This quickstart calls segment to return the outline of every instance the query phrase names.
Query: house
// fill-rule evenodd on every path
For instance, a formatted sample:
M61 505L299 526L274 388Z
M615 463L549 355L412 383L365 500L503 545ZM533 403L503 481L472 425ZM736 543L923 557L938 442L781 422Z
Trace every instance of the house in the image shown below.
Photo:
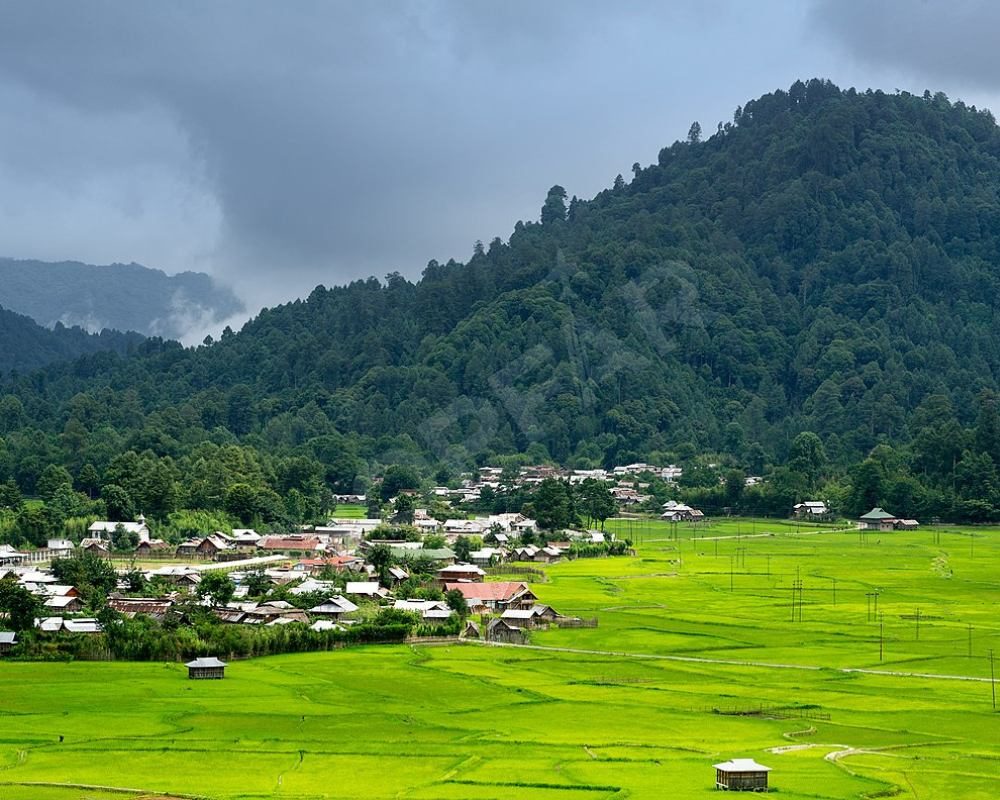
M660 515L661 519L671 522L699 522L704 520L704 513L685 504L681 504L674 501L670 501L663 506L664 512Z
M880 507L876 507L859 518L858 524L859 530L878 531L890 531L894 530L896 525L900 520Z
M526 637L523 631L519 628L512 625L500 618L494 618L486 625L486 634L485 638L489 641L505 643L522 644L526 641Z
M507 609L501 615L500 619L512 627L521 628L529 628L534 627L536 623L533 608L527 608L525 609Z
M74 544L69 539L48 539L47 544L48 555L53 558L71 557L75 548Z
M195 570L189 567L181 566L165 566L145 573L148 579L160 579L175 586L182 588L194 588L200 581L200 574Z
M220 552L231 549L231 544L218 534L205 537L190 539L177 546L176 555L182 557L198 556L208 558L215 558Z
M145 541L140 542L135 551L136 556L144 558L167 555L171 548L170 544L160 539L150 539Z
M110 557L110 550L105 540L98 538L87 537L81 540L80 548L83 551L102 558Z
M288 534L283 536L267 536L261 539L258 545L259 549L278 552L313 552L325 549L318 536L301 534Z
M919 526L919 521L912 519L898 519L895 525L895 529L900 530L916 530Z
M240 548L249 547L256 547L262 537L251 529L233 529L230 539L233 545Z
M532 561L546 563L552 563L559 560L562 556L562 551L550 545L539 549L534 555Z
M713 765L716 772L716 788L721 790L738 791L768 791L768 774L772 769L749 758L740 758Z
M365 597L373 599L379 599L387 597L389 593L386 589L382 588L377 581L350 581L346 583L345 594L350 595Z
M259 625L264 624L270 625L280 618L288 622L297 622L310 623L309 617L306 612L293 606L286 601L270 601L265 603L257 604L251 603L242 605L241 608L245 613L243 624Z
M112 597L107 600L108 607L128 618L133 618L138 615L145 615L158 620L164 619L172 606L172 601L168 599L151 598Z
M213 657L209 658L199 658L186 663L189 679L197 680L214 679L223 679L225 668L227 664L216 658Z
M409 579L410 575L407 571L399 567L389 567L387 571L393 585L397 585Z
M439 620L449 618L453 612L445 602L441 601L414 599L397 599L393 606L394 609L419 614L423 620Z
M78 596L62 595L54 595L47 598L43 604L46 610L51 612L78 613L83 609L83 602Z
M8 631L0 631L0 655L8 654L17 643L16 633Z
M533 561L535 554L541 549L531 545L514 548L511 552L511 557L513 561Z
M59 632L91 634L101 633L103 629L99 621L94 618L86 618L66 619L62 617L56 616L41 619L35 624L40 630L48 632Z
M485 580L485 573L480 567L470 564L454 564L442 568L437 571L437 580L442 583L457 581L468 581L473 582Z
M145 518L141 516L134 522L104 521L96 521L88 527L89 538L96 538L110 540L114 532L120 528L128 533L135 533L138 537L140 542L150 538L150 533Z
M324 602L308 610L310 614L329 617L338 618L346 614L355 612L359 608L356 604L339 595L330 598Z
M545 626L561 616L549 606L542 604L536 604L530 607L517 609L511 608L506 610L502 613L500 618L516 628L531 628L541 625Z
M827 505L824 501L804 501L793 506L793 517L800 518L822 517L829 514L829 509Z
M21 553L11 546L6 544L0 544L0 565L9 565L19 564L26 558L25 554Z
M457 590L462 594L470 608L483 608L489 611L501 612L509 608L521 608L531 606L536 602L537 598L524 582L512 581L497 581L495 582L457 582L445 584L445 591Z

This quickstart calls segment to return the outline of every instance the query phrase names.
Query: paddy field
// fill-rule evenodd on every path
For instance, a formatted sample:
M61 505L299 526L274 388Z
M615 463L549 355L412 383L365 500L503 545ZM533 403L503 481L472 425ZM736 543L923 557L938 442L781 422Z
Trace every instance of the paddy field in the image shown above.
M1000 715L994 710L990 650L1000 653L1000 530L954 528L862 535L758 520L733 520L701 528L619 520L608 523L638 542L635 556L545 565L546 580L533 585L538 596L564 614L598 619L599 627L535 631L529 648L465 645L361 647L332 653L282 656L232 663L223 682L192 682L178 663L0 663L0 797L4 800L107 800L126 797L287 798L570 800L705 798L715 795L713 762L750 756L771 767L771 787L782 798L996 798L1000 793Z

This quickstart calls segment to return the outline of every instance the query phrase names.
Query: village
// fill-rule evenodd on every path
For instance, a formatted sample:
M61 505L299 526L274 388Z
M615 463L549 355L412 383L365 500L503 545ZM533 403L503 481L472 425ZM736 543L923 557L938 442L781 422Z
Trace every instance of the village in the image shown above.
M84 613L93 607L79 587L60 582L58 575L63 560L82 559L112 563L112 536L126 531L139 539L128 563L118 560L115 585L105 598L106 608L129 619L141 614L162 622L193 599L226 625L273 626L301 623L316 631L342 631L387 609L406 613L431 631L495 641L523 642L525 630L542 626L583 624L539 602L527 580L487 580L488 573L538 577L530 565L551 563L569 556L579 545L598 546L608 553L625 552L624 544L599 531L568 531L563 541L550 541L541 546L521 544L526 534L535 532L534 522L516 513L436 523L418 508L412 529L425 532L410 539L379 538L380 531L399 533L379 520L344 518L306 531L280 535L262 535L245 528L187 540L175 546L151 537L145 519L127 522L96 521L78 546L66 540L51 540L47 549L22 554L9 547L0 548L0 578L11 577L40 601L36 628L43 633L101 634L107 621ZM8 631L0 648L10 650L17 641Z
M82 540L50 539L46 548L24 551L0 544L0 578L12 579L38 602L34 628L41 634L99 634L116 618L146 617L160 623L182 620L193 602L222 624L255 627L300 624L315 632L342 632L375 619L387 609L407 616L417 633L523 644L532 628L596 626L596 621L567 617L539 600L530 585L545 578L540 566L570 558L623 555L631 552L631 543L600 529L541 531L537 521L517 512L440 519L412 505L416 492L402 492L391 502L392 509L408 509L405 518L334 517L322 525L287 533L262 533L238 527L172 543L153 536L148 520L92 522ZM562 471L541 467L522 469L514 479L522 485L557 478L567 482L600 481L615 499L620 515L645 498L634 476L651 473L676 481L680 468L635 464L609 471ZM109 564L112 573L102 593L60 579L72 561ZM856 521L861 532L915 529L918 523L875 508ZM500 468L485 468L445 502L459 504L503 481ZM673 499L661 505L659 519L669 523L708 524L704 512ZM832 520L834 516L825 501L809 500L793 505L790 517L809 521ZM16 630L0 632L0 654L12 651L18 642ZM365 504L364 495L337 497L340 503ZM429 494L440 498L440 487Z

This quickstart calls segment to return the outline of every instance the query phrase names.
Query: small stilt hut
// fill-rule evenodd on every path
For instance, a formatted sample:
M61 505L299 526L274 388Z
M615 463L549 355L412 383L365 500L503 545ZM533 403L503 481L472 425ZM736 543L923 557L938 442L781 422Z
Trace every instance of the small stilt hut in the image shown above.
M197 680L202 679L223 679L226 663L214 657L208 658L199 658L185 664L188 669L188 675L189 679Z
M768 792L768 774L772 769L760 764L750 758L740 758L713 765L716 771L716 788L720 790L737 791L747 791Z

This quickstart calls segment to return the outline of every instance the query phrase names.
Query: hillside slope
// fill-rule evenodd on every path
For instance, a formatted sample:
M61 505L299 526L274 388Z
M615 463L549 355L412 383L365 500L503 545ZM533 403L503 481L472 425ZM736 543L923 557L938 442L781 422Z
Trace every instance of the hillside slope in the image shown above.
M99 334L91 334L79 328L68 328L58 323L54 329L43 328L26 316L18 314L0 307L0 374L13 370L26 372L56 361L71 361L81 356L107 351L119 354L127 353L142 341L143 337L134 333L125 334L115 331L104 330Z
M558 186L548 193L540 223L518 223L508 241L479 245L469 263L430 264L417 284L396 275L313 292L309 299L270 309L215 345L189 350L149 341L136 359L49 368L43 388L26 380L11 386L37 425L59 431L74 413L68 401L80 391L108 399L129 391L146 412L173 409L209 431L220 427L261 447L294 448L330 434L370 457L388 460L416 453L455 463L518 451L561 461L610 463L711 449L729 453L752 468L766 458L783 458L795 433L816 430L834 461L847 464L881 441L907 441L915 412L932 397L963 425L974 420L979 390L996 388L1000 365L1000 133L991 115L937 96L845 91L818 79L750 102L705 142L696 134L663 150L656 162L587 201L569 200ZM112 404L83 423L91 430L104 424L132 431L144 442L192 440L190 427L149 433L158 420L120 419Z
M243 310L242 304L230 291L215 284L209 276L201 273L186 272L170 276L161 271L134 264L91 265L78 262L47 262L0 258L0 305L29 316L43 326L51 327L58 323L68 326L78 326L92 332L108 329L136 331L144 335L176 339L182 338L193 328L200 331Z

